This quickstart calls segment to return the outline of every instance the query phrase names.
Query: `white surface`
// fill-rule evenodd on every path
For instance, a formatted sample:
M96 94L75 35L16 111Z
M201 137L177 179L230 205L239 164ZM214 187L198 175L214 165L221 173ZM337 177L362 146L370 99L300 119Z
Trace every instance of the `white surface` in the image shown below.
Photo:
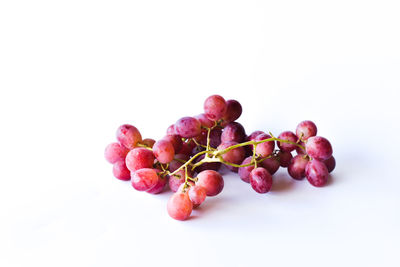
M398 251L400 245L400 180L398 167L400 66L399 9L395 1L287 1L81 1L1 1L0 6L0 173L0 266L400 266ZM133 190L129 184L112 178L111 167L103 158L104 146L113 141L116 128L123 123L132 123L140 129L144 137L160 138L168 126L182 116L201 113L203 100L213 92L242 102L244 113L239 120L249 132L258 129L279 133L284 130L293 130L300 120L313 119L319 127L319 134L331 140L337 161L331 184L321 189L311 187L306 181L298 182L291 180L283 169L276 176L274 190L266 195L256 194L235 175L225 175L225 189L218 197L208 199L190 221L180 222L169 219L165 208L169 193L153 196Z

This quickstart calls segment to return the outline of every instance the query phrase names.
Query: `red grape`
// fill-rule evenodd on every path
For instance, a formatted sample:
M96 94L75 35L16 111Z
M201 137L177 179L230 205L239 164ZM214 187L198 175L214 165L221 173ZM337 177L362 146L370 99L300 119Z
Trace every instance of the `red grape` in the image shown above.
M272 175L277 172L280 166L280 163L276 157L271 157L262 161L260 164L263 167Z
M197 147L196 146L196 144L191 140L187 142L182 142L182 146L178 153L179 154L191 155L193 148Z
M176 133L182 137L186 138L190 138L198 136L201 132L201 124L196 118L190 117L183 117L177 121L175 125L175 129Z
M266 193L271 189L272 183L272 177L270 173L264 168L260 167L253 169L250 174L250 183L252 187L256 192L261 193Z
M174 160L172 160L169 164L169 171L172 172L173 172L181 166L184 164L176 159L178 159L186 161L189 160L189 156L184 154L177 154L176 156L175 154Z
M326 165L326 166L328 170L329 173L333 171L335 169L336 163L335 159L332 155L330 158L322 162Z
M158 180L158 176L155 170L150 168L143 168L131 173L131 181L132 185L136 190L141 191L146 191L151 189L157 184Z
M231 163L238 164L242 162L245 157L245 151L243 147L237 147L222 155L223 160L224 160ZM222 150L239 143L231 141L229 142L222 143L218 146L217 150Z
M269 141L267 142L261 143L257 145L256 150L256 154L261 156L262 157L266 157L272 154L274 150L275 144L275 142L273 141ZM261 134L257 136L256 137L254 141L259 141L271 138L271 136L267 134Z
M292 158L293 158L292 154L289 152L287 152L279 151L277 155L279 160L280 166L285 168L289 166L290 163Z
M169 141L173 145L174 151L175 152L179 151L182 147L182 140L180 136L178 135L169 135L165 136L161 139Z
M250 172L254 169L254 165L249 165L251 166L241 167L238 170L239 177L245 182L248 183L250 182ZM252 156L248 156L250 157L245 158L241 164L239 165L245 165L250 163L252 159Z
M236 120L241 116L242 112L242 107L240 103L238 101L234 100L227 100L226 103L226 111L223 117L223 120L226 122L232 122Z
M193 207L197 207L202 203L203 203L206 197L206 190L202 187L198 185L194 185L196 186L191 186L188 192L189 197L193 204Z
M302 148L298 146L297 145L296 150L297 154L302 155L306 155L306 153L305 149ZM305 143L300 141L298 144L304 147L305 147Z
M176 192L170 198L167 204L167 209L168 213L173 219L180 220L182 221L187 219L190 215L192 211L193 205L189 197L188 193Z
M314 159L308 162L305 169L306 178L313 186L320 187L324 186L327 182L329 174L328 170L326 166L323 162Z
M326 138L318 136L314 136L309 138L305 146L307 154L313 158L321 161L329 159L332 155L333 151L332 152L332 147L330 143Z
M170 162L173 160L175 153L174 148L170 141L163 139L161 139L155 143L153 147L153 151L154 155L160 163L165 164Z
M157 182L154 187L146 191L149 193L153 194L157 194L161 193L164 189L167 182L168 182L168 178L166 177L161 176L161 170L157 169L156 170L158 178Z
M280 139L290 141L296 143L298 139L296 135L293 132L289 131L284 131L286 132L282 132L278 137ZM281 151L290 152L296 149L297 147L296 145L282 142L277 142L277 144Z
M245 140L246 136L244 127L239 123L237 122L232 122L228 124L224 129L221 136L221 142L225 142L232 141L240 143L241 142Z
M255 131L251 133L246 139L248 141L254 141L257 136L261 134L266 134L262 131Z
M150 138L145 138L147 139L143 139L143 141L141 143L146 146L152 148L155 142L156 142L155 140Z
M126 166L125 161L117 161L113 166L113 173L115 177L121 180L128 181L131 179L131 174L129 170L128 170Z
M297 180L300 180L304 178L305 176L305 168L309 160L302 155L295 155L297 156L293 157L288 167L288 172L291 177Z
M196 185L204 187L206 191L207 196L214 196L220 193L222 190L224 186L224 181L222 177L218 172L211 170L206 170L201 172L197 175L198 179Z
M169 135L175 135L176 133L175 129L175 125L174 124L170 125L167 129L166 134Z
M118 143L112 143L108 145L105 150L104 155L107 161L113 164L119 161L124 161L127 154L128 154L129 150L120 144Z
M222 129L218 128L214 128L216 129L211 130L210 135L210 146L214 148L217 148L221 143L221 141Z
M155 159L153 153L149 150L145 148L135 148L128 153L125 160L127 168L132 172L143 168L151 168L153 165Z
M304 121L303 121L298 124L296 130L296 134L298 138L301 138L301 140L306 140L311 137L314 136L316 136L317 132L317 128L315 124L311 121L308 120Z
M116 136L118 141L124 146L129 149L133 149L136 145L137 143L142 141L142 139L141 135L139 131L136 127L133 126L128 124L125 124L120 126L117 130Z
M172 191L176 192L181 184L185 182L185 171L183 168L176 173L177 176L171 175L169 179L169 186ZM188 172L188 176L192 177L192 173L189 169Z
M209 119L213 121L216 121L220 119L225 115L227 108L226 102L223 97L222 97L218 95L212 95L205 100L204 105L204 112Z
M201 125L201 126L205 127L210 128L214 126L215 122L209 119L206 115L207 114L201 113L203 114L200 114L196 116L193 117L197 119L200 121Z

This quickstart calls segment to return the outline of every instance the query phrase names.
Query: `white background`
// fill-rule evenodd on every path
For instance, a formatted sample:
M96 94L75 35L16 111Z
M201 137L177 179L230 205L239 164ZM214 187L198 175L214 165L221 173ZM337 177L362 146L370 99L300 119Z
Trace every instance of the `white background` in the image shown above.
M369 266L399 266L400 228L399 122L400 58L400 21L398 1L83 1L0 1L0 266ZM138 127L144 137L162 138L167 127L181 117L201 113L204 98L215 93L241 101L244 112L239 120L249 132L260 129L278 134L284 130L294 130L298 122L307 118L316 121L320 135L330 138L337 162L330 184L323 188L314 188L305 181L293 181L282 168L276 175L273 191L265 195L257 194L234 174L225 174L225 189L219 196L208 199L189 221L181 222L172 220L165 210L170 193L153 196L133 190L129 184L113 178L110 165L103 158L105 145L115 140L115 130L120 124L130 123Z

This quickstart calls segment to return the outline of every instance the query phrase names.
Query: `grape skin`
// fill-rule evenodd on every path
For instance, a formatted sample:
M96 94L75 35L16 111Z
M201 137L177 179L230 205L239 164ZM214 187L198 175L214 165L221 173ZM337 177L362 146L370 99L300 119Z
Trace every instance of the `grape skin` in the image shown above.
M176 133L175 128L175 124L170 125L167 129L166 134L169 135L175 135Z
M194 185L196 186L191 186L188 192L189 197L193 204L194 209L196 207L197 207L205 201L206 197L206 190L202 187L198 185Z
M279 139L290 141L296 143L298 139L296 135L293 132L289 131L284 131L278 136L278 140ZM281 151L290 152L296 149L297 147L296 145L282 142L277 142L277 144Z
M326 166L323 162L314 159L314 160L309 161L307 165L306 166L305 171L306 177L310 184L316 187L320 187L324 186L327 182L328 180L329 174L328 170Z
M243 147L237 147L222 155L223 160L224 160L231 163L238 164L242 162L245 157L245 151ZM238 144L239 143L231 141L229 142L222 143L218 146L217 150L222 150L231 146Z
M280 166L280 164L279 160L275 157L271 157L262 161L260 164L263 167L272 175L277 172Z
M120 144L118 143L112 143L108 145L105 150L104 155L107 161L113 164L119 161L124 161L127 154L128 154L129 150Z
M132 172L133 172L139 169L146 168L152 168L155 158L152 152L152 151L149 150L145 148L135 148L128 153L125 160L127 168Z
M336 161L334 157L332 155L330 158L322 162L326 165L326 166L328 170L329 174L330 173L334 170L336 165Z
M234 99L230 100L227 100L226 103L226 111L222 119L226 122L228 123L232 122L236 120L241 116L242 112L242 107L240 103L236 100L232 100Z
M256 150L256 154L261 156L262 157L266 157L272 154L274 150L275 146L275 142L273 141L269 141L267 142L261 143L257 145ZM255 137L255 141L259 141L271 138L271 136L267 134L261 134Z
M201 131L201 123L196 119L192 117L184 117L180 119L175 123L175 129L176 133L182 137L187 138L192 138L197 136L200 135Z
M271 190L273 179L272 181L272 176L265 168L259 167L254 169L253 169L250 174L250 183L252 187L256 192L261 193L266 193Z
M128 170L126 166L125 161L117 161L113 166L113 173L116 178L125 181L129 181L131 178L131 174L129 170Z
M133 149L137 144L137 143L142 141L142 137L139 131L136 127L133 126L128 124L125 124L120 126L117 130L116 135L118 141L124 146L129 149Z
M165 164L170 162L174 159L175 151L173 146L170 141L163 139L161 139L154 144L153 149L153 153L154 155L160 163Z
M183 144L181 137L178 135L168 135L166 136L165 136L161 139L168 141L173 145L174 151L174 152L179 151L182 147L182 142Z
M315 124L312 121L306 120L299 123L296 128L296 134L298 138L302 140L306 140L311 137L314 136L316 136L317 132L317 128Z
M240 143L244 141L246 137L245 129L244 128L240 123L236 122L232 122L228 124L224 129L221 136L221 142L225 142L232 141Z
M193 205L189 197L187 191L186 193L180 192L175 192L170 198L167 204L167 210L169 215L174 219L182 221L188 219L193 209Z
M250 183L250 174L253 169L254 169L254 165L249 165L251 166L241 167L238 170L239 177L245 182L248 183ZM241 164L239 165L245 165L250 163L252 159L252 156L248 156L250 157L245 158Z
M195 185L202 186L206 191L207 196L215 196L220 193L223 189L224 185L224 181L222 177L218 172L211 170L207 170L200 172L197 176L198 180Z
M326 138L319 136L309 137L305 146L307 154L313 158L321 161L329 159L332 155L333 152L332 147L330 143Z
M134 188L139 191L146 191L151 189L157 184L158 180L158 176L155 170L150 168L144 168L136 171L131 174L131 183Z
M210 128L214 126L215 122L209 119L206 115L207 114L202 113L194 117L196 118L196 119L200 121L200 122L203 127Z
M222 129L218 128L214 128L216 129L211 130L210 135L210 146L214 148L217 148L221 143L221 141Z
M204 105L204 112L209 119L213 121L216 121L220 119L225 115L227 108L226 102L224 98L222 96L216 95L212 95L205 100Z
M303 179L305 176L305 168L309 160L302 155L295 155L297 156L293 157L288 167L288 172L290 176L294 179L299 180Z
M141 143L146 146L150 148L152 148L156 141L155 140L150 138L145 138L147 139L143 139L143 141Z
M162 177L161 174L162 171L159 169L155 169L156 172L158 177L157 182L152 188L146 191L148 193L153 194L157 194L161 193L164 189L168 181L167 177Z
M183 168L176 173L177 176L173 176L171 175L169 179L169 186L172 191L176 192L179 188L180 185L185 182L185 171ZM192 177L192 173L189 169L188 172L188 176ZM180 177L177 177L178 176Z
M248 141L254 141L257 136L261 134L266 134L262 131L255 131L251 133L246 139Z
M285 168L289 166L290 163L292 158L293 158L292 154L289 152L287 152L279 151L277 155L279 159L280 165L281 167L285 167Z

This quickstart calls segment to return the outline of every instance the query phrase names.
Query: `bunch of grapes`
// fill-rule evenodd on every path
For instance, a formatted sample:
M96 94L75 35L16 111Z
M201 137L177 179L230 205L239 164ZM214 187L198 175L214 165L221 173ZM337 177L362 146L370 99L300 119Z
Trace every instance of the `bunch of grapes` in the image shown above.
M267 193L271 189L273 182L273 175L280 167L288 169L288 173L293 179L300 180L306 177L310 184L317 187L324 186L327 182L330 172L335 168L335 159L332 155L332 146L326 138L317 135L317 126L311 121L304 121L297 125L296 132L284 131L277 138L271 132L256 131L247 136L243 126L236 121L242 113L242 106L237 100L226 100L218 95L212 95L204 101L204 113L191 117L185 117L181 118L167 129L166 136L157 141L149 138L143 139L138 129L131 125L126 124L119 127L116 134L117 142L109 144L105 150L105 157L113 166L113 173L115 177L121 180L129 181L136 190L154 194L162 193L167 187L174 192L167 204L167 212L173 219L184 220L189 217L193 209L202 204L206 198L216 196L224 189L224 179L218 171L223 165L233 172L238 173L240 178L247 183L258 193ZM297 155L293 157L292 151L296 151Z

